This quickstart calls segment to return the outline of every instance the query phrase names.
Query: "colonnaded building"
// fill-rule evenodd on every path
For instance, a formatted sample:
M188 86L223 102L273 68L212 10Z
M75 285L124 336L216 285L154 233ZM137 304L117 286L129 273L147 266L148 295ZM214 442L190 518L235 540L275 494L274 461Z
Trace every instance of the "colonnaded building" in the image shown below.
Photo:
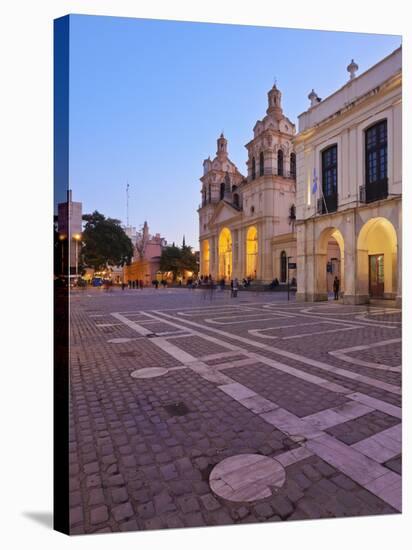
M282 283L286 281L287 263L296 263L297 301L326 301L335 275L339 276L341 296L345 304L367 303L371 297L401 300L401 259L402 230L401 209L402 187L402 52L400 48L357 77L358 66L353 61L348 67L349 79L345 85L322 101L313 89L309 96L310 108L299 116L299 132L295 135L295 126L282 114L281 93L275 86L269 91L267 115L254 126L254 138L246 146L248 153L248 175L245 179L228 157L226 140L222 135L218 140L218 149L214 160L205 160L202 181L202 203L199 209L200 271L203 275L211 274L215 278L251 277L257 281L269 282L276 278Z
M315 301L327 299L327 271L335 273L340 277L343 302L350 304L367 303L371 297L401 300L402 216L401 210L402 174L402 52L400 48L357 77L358 66L353 61L347 68L350 75L349 82L321 102L313 90L309 97L311 101L311 107L299 116L299 132L294 141L297 157L297 300Z
M216 157L212 160L208 158L203 162L204 172L202 179L202 202L199 209L200 255L200 274L211 275L215 279L225 279L250 277L258 282L270 282L276 277L281 282L286 282L287 258L294 258L296 253L296 239L294 234L296 182L296 159L291 139L295 134L295 126L283 113L281 105L281 93L275 85L268 93L268 106L265 117L254 126L254 138L246 145L248 152L247 177L243 176L228 156L227 141L222 134L217 141Z

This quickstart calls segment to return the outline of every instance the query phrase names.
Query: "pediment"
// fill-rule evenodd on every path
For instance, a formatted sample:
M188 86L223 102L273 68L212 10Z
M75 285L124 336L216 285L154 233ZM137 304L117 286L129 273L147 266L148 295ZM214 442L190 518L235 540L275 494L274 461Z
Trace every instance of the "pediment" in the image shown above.
M219 225L230 220L231 222L235 218L240 216L241 212L225 201L221 201L218 205L209 222L209 226L214 225Z

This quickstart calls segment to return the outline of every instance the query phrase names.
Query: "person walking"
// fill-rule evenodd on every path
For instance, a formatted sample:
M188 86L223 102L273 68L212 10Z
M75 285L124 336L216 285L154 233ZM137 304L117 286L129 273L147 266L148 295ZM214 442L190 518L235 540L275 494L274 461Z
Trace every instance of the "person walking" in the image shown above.
M237 296L239 285L238 280L236 277L233 281L232 290L232 297L236 298Z
M339 299L339 295L340 283L339 279L336 275L333 282L333 284L334 300L338 300Z

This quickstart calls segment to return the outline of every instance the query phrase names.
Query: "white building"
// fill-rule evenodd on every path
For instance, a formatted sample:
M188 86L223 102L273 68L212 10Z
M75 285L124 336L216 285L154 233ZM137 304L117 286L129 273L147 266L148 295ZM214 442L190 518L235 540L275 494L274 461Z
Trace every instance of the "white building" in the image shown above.
M348 67L350 77L347 83L327 98L320 100L313 90L309 96L311 107L299 116L299 132L294 140L297 159L297 276L298 286L297 299L303 301L327 300L328 294L328 271L340 278L344 303L355 304L368 302L371 297L401 300L402 220L401 208L402 184L402 52L399 48L362 74L356 75L358 67L353 61Z

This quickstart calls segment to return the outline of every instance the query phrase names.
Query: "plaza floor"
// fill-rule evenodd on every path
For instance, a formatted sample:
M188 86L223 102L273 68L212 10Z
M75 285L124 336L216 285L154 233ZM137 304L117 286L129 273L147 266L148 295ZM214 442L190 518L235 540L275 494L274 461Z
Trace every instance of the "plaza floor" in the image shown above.
M72 534L220 525L397 513L401 511L401 310L383 305L347 306L334 302L311 304L288 302L284 293L240 292L237 298L231 298L228 292L180 289L112 290L88 289L71 293L70 388L70 517Z

